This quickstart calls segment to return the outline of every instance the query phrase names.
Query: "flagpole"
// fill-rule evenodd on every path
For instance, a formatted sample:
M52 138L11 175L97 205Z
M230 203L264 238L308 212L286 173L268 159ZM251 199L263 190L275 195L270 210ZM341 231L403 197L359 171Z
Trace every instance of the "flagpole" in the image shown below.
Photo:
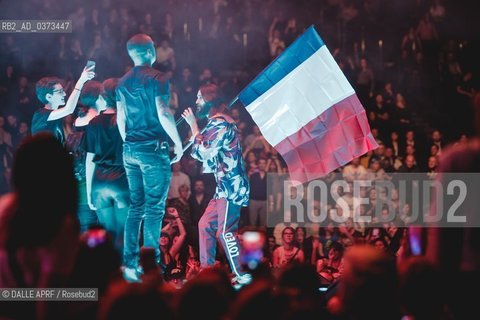
M177 127L185 120L183 117L180 117L177 121L176 119L176 123L175 123Z
M239 100L239 96L238 95L229 103L227 108L229 109Z

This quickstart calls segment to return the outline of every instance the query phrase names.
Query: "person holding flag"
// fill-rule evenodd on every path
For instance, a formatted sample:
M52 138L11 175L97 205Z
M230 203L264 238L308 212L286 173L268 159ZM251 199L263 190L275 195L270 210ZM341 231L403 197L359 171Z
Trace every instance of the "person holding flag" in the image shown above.
M251 279L250 275L242 272L240 262L240 249L237 237L237 233L241 207L248 205L250 188L244 163L237 128L233 119L224 113L225 106L222 102L219 88L214 84L208 84L201 87L197 95L197 117L200 119L209 117L205 128L200 133L195 116L190 107L186 109L182 115L191 128L193 141L192 152L192 157L202 162L204 173L214 173L216 181L216 192L206 209L198 224L199 230L199 248L200 260L202 268L213 266L215 262L217 235L223 247L234 275L233 282L239 286L248 283Z
M243 104L269 144L275 148L288 165L290 178L296 186L322 177L368 152L378 147L370 129L365 111L355 92L314 27L311 26L253 80L249 83L229 105L239 102ZM249 278L241 273L238 263L239 250L236 240L236 236L240 207L248 204L249 186L244 168L236 127L232 119L223 113L223 105L219 103L219 94L218 87L214 85L207 85L200 88L197 99L197 114L199 118L208 116L209 120L205 129L200 133L192 109L187 109L182 115L192 130L193 147L192 156L202 162L206 171L215 173L217 184L216 195L206 210L199 223L200 241L200 255L202 266L214 265L216 234L221 235L221 240L233 271L241 282Z

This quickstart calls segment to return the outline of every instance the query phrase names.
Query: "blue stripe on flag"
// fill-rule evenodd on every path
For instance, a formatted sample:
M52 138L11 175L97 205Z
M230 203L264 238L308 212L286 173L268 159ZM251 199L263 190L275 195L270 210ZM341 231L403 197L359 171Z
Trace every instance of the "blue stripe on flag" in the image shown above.
M277 83L316 52L320 47L324 46L324 43L315 29L313 25L312 25L299 37L279 56L264 69L239 95L239 99L246 107L266 92Z

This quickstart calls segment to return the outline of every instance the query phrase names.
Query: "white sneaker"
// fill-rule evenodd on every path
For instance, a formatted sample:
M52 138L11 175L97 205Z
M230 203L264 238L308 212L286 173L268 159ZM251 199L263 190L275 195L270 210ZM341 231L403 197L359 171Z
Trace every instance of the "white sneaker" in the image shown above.
M125 267L122 271L123 271L123 275L124 279L128 282L141 282L141 280L140 280L137 268L129 268Z
M234 289L238 290L242 287L251 283L252 279L252 276L249 274L245 274L243 275L234 277L232 280L232 284L234 288Z
M142 276L144 273L143 267L142 266L138 266L136 269L137 274L138 276Z

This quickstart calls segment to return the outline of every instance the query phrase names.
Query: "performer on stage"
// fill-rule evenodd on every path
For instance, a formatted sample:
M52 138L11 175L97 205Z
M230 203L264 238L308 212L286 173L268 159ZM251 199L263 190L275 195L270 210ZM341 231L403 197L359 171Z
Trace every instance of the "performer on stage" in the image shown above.
M49 132L55 136L62 144L65 142L65 135L63 129L63 124L62 119L73 113L78 102L83 85L90 80L96 75L93 70L94 66L84 68L84 70L65 104L65 98L66 94L62 85L62 80L55 77L45 77L40 79L36 84L36 91L37 97L44 105L44 107L36 111L33 116L32 121L31 131L33 135L40 132ZM62 109L58 107L65 105Z
M224 113L225 106L220 103L220 95L219 88L213 84L208 84L201 87L197 96L197 118L209 118L206 126L200 133L195 116L189 107L182 115L191 128L194 141L192 149L192 156L203 163L204 172L214 173L217 184L215 196L209 203L199 222L199 245L200 261L203 268L214 265L215 261L217 234L224 249L232 271L235 275L234 281L241 285L250 282L250 276L242 272L239 258L240 252L237 236L238 224L240 217L240 210L242 206L247 206L249 201L249 184L246 173L237 128L233 119Z
M130 206L125 226L124 249L124 276L127 281L139 281L139 270L138 266L139 250L139 233L141 221L143 220L143 235L144 247L154 248L156 261L160 265L160 253L159 244L160 232L165 211L165 203L171 176L168 137L173 141L175 157L172 162L179 161L183 153L182 144L173 117L169 111L168 105L169 97L169 81L162 79L162 73L150 67L156 60L154 44L151 38L145 34L136 34L127 43L127 51L135 66L120 79L117 90L117 124L124 143L123 148L123 159L130 190Z
M86 187L89 207L96 211L99 221L114 237L115 245L118 250L123 250L124 228L129 206L129 187L123 163L123 142L119 133L116 120L116 90L118 83L118 78L111 78L103 81L103 92L98 98L103 97L106 105L98 110L100 114L91 120L85 131L84 148L86 152Z

